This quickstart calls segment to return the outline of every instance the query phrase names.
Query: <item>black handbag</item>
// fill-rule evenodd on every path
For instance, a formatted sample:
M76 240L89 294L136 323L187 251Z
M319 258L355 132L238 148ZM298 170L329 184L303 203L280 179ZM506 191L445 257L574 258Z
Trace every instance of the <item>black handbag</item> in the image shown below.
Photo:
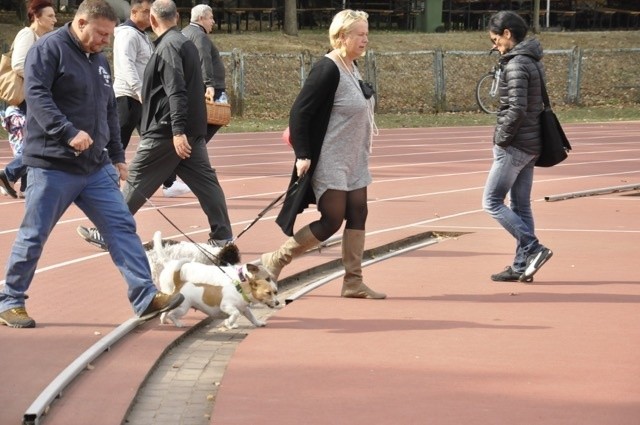
M563 161L568 157L568 153L572 148L564 132L556 115L551 108L544 80L537 64L536 65L540 76L544 106L544 110L541 112L540 117L542 148L540 155L536 161L535 165L541 167L551 167Z

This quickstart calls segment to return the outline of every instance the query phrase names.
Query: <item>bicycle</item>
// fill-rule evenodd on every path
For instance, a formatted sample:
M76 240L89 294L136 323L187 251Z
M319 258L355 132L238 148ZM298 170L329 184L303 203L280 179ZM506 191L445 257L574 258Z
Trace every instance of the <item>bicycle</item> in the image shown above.
M500 98L499 96L498 89L501 73L501 69L498 63L493 66L492 70L479 79L476 86L476 101L483 112L490 114L496 114L498 110ZM492 49L489 54L493 53L494 49Z

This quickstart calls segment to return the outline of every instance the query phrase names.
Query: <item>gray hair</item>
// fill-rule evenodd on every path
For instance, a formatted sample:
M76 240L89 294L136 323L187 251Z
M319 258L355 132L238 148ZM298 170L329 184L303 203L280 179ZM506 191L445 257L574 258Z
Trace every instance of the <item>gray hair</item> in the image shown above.
M158 20L165 21L170 21L176 17L177 13L177 7L173 0L155 0L151 6L151 11Z
M212 9L209 5L203 4L198 4L191 9L191 15L190 22L196 22L200 20L207 12L211 12L213 15L213 11Z

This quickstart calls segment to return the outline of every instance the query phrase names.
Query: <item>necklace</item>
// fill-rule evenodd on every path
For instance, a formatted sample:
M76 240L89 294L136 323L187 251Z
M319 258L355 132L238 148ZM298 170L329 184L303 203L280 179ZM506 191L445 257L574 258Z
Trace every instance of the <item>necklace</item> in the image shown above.
M347 72L354 78L356 78L355 76L356 68L352 61L352 66L350 71L349 67L346 64L341 55L338 54L338 59L339 57L340 61Z
M379 134L378 128L375 122L373 107L372 102L373 104L373 96L372 99L365 99L367 107L367 117L369 121L371 132L369 144L369 151L372 152L373 140L373 136ZM338 54L338 58L353 81L359 91L361 91L360 83L356 75L356 67L352 62L353 71L350 71L346 64L342 58L342 56Z

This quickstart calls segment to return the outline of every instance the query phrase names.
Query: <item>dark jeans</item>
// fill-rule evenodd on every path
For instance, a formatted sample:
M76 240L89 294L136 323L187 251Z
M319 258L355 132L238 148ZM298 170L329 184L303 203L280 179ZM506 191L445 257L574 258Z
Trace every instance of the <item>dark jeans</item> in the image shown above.
M130 141L134 128L139 131L142 114L142 104L135 99L128 96L121 96L117 98L117 109L119 120L121 136L121 141L124 149L126 149Z

